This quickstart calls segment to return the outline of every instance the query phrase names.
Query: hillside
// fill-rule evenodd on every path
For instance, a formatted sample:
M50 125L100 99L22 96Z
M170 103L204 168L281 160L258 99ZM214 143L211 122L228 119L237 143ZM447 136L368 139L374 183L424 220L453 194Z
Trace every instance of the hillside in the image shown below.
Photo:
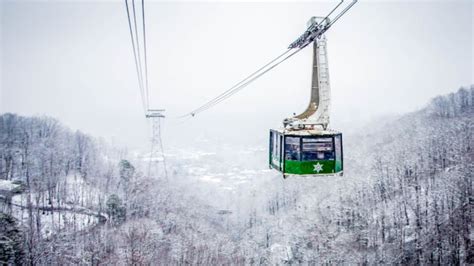
M436 97L423 109L392 119L384 120L344 137L345 172L343 177L291 177L285 180L277 173L267 169L267 151L265 147L232 146L182 149L169 147L166 154L168 169L167 179L163 174L161 160L147 160L146 152L134 156L79 132L72 132L52 118L29 118L8 114L0 115L0 178L5 187L24 186L6 201L0 224L15 236L11 242L1 244L1 250L7 250L2 261L47 264L154 264L300 264L463 264L474 263L474 253L472 245L472 174L474 170L473 149L474 85L445 96Z
M473 134L474 130L474 86L445 96L436 97L423 109L403 116L393 121L387 121L379 127L352 137L347 146L349 165L355 176L347 176L365 184L350 192L343 204L350 216L345 218L348 227L356 227L350 230L355 246L368 253L362 260L371 263L403 263L456 264L470 262L474 259L471 240L472 234L472 174L474 170Z
M269 183L259 193L271 191L268 196L265 210L257 213L242 242L242 246L257 242L249 253L262 261L274 263L295 263L310 262L314 263L387 264L461 264L472 263L473 258L472 235L472 193L474 112L473 108L474 86L445 96L436 97L423 109L394 119L380 122L354 135L345 136L345 173L343 178L296 178L286 181L282 188Z

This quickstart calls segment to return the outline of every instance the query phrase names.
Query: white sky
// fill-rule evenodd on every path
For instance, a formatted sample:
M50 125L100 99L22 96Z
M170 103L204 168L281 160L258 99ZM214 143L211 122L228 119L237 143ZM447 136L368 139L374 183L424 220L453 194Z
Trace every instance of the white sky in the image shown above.
M266 141L269 127L279 127L283 118L304 110L309 97L312 49L308 48L222 104L191 120L179 120L174 117L190 111L235 83L285 50L288 45L305 30L307 20L314 15L325 15L338 1L298 2L165 2L146 1L149 72L152 107L167 109L168 118L165 123L165 139L173 143L182 138L193 139L218 135L222 139ZM133 147L146 143L149 133L142 111L125 10L124 1L1 1L0 112L13 112L25 115L47 115L55 117L74 129L79 129L96 136L102 136ZM422 107L434 96L454 91L463 85L473 84L474 66L474 1L469 1L361 1L327 32L332 94L332 127L341 129L372 117L409 112Z

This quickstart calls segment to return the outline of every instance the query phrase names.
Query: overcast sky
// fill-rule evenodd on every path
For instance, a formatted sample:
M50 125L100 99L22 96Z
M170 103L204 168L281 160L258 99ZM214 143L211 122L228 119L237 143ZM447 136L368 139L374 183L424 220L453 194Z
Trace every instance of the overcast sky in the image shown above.
M288 45L305 30L307 20L314 15L325 15L338 1L296 2L159 2L147 0L146 5L149 72L152 108L166 108L165 139L172 142L182 138L192 139L218 135L224 138L252 138L265 140L269 127L279 127L283 118L304 110L309 99L312 49L306 49L222 104L191 120L179 120L174 117L190 111L235 83L285 50ZM146 143L149 133L141 105L125 9L124 1L1 1L1 67L0 112L13 112L25 115L46 115L55 117L71 127L133 147ZM422 107L434 96L455 91L461 86L473 84L474 70L474 6L473 1L402 1L398 2L362 1L337 22L327 33L332 97L331 127L340 128L372 117L409 112Z

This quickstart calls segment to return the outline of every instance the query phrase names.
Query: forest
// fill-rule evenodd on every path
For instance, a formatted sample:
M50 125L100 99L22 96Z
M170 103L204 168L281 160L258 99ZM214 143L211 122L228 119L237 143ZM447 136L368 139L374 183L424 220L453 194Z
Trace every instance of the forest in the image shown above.
M0 114L0 263L15 265L95 265L246 264L410 264L461 265L474 264L472 221L474 156L474 85L449 94L435 97L422 109L406 114L374 121L344 136L344 177L291 177L285 180L277 173L267 169L267 144L257 147L230 146L238 158L229 158L224 154L202 150L169 150L166 169L160 164L162 160L146 160L147 156L134 153L78 131L72 131L52 117L27 117L9 113Z

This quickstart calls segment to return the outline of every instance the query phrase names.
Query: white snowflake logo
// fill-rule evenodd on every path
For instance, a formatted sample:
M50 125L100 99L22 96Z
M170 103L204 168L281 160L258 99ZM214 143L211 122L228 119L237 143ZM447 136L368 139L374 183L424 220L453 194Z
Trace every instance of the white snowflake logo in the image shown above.
M323 170L323 165L318 162L317 164L313 165L314 169L314 171L316 171L318 173Z

